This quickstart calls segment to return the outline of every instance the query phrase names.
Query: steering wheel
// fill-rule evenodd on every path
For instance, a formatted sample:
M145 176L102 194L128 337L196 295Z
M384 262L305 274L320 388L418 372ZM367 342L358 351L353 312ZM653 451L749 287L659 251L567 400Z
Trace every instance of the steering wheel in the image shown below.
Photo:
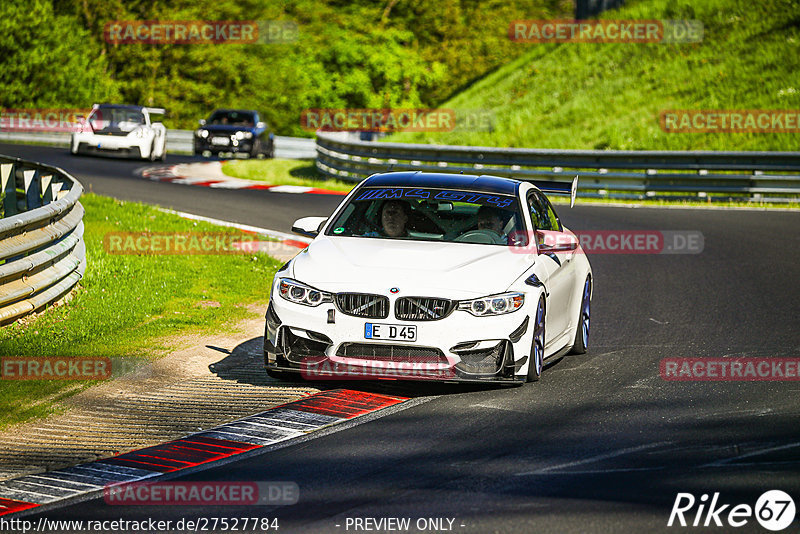
M506 242L502 236L492 230L484 229L475 229L466 232L453 240L456 242L462 242L484 244L505 244Z

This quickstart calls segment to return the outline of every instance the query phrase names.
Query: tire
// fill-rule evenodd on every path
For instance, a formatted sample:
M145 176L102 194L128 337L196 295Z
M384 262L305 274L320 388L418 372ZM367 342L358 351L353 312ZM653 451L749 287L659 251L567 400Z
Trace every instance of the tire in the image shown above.
M591 281L591 277L587 277L584 286L583 293L576 332L576 336L574 342L571 354L583 354L587 352L590 323L590 311Z
M272 378L284 381L293 382L298 382L302 381L300 373L287 371L281 371L267 368L266 371L268 376Z
M262 148L260 139L256 138L253 143L253 145L248 155L249 159L257 158L260 156Z
M545 339L545 300L543 295L538 303L533 326L533 335L530 358L527 377L527 382L537 382L541 377L543 367Z

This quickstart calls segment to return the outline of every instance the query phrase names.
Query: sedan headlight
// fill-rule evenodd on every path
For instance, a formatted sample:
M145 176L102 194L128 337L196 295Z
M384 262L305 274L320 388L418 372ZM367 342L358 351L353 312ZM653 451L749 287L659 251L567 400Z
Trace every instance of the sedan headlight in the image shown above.
M195 132L198 137L203 138L207 138L209 134L208 130L203 129L199 129Z
M248 139L252 138L252 133L248 131L249 132L241 131L237 131L235 135L236 138L241 140L242 139Z
M524 303L524 294L515 292L506 293L470 300L459 301L457 309L467 311L475 316L491 316L511 313L522 307Z
M308 306L317 306L326 302L332 302L332 295L327 292L321 291L300 282L287 278L281 278L279 281L279 293L282 298L291 302Z

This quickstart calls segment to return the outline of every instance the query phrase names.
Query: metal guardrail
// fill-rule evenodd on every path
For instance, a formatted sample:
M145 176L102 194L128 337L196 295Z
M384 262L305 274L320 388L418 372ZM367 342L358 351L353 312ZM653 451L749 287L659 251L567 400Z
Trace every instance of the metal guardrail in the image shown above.
M78 200L83 191L82 185L67 173L58 168L0 155L0 203L3 211L0 220L0 324L6 324L41 308L65 295L83 276L86 266L85 247L82 239L84 210Z
M314 139L279 136L275 136L275 157L286 159L311 159L316 157L316 147ZM39 143L69 147L71 133L55 132L34 132L0 131L0 142L18 142ZM193 130L183 130L167 129L167 153L193 153Z
M690 197L695 199L728 198L757 199L761 201L782 202L800 199L800 152L628 151L531 149L411 144L357 141L333 134L319 132L317 139L317 169L327 176L356 182L373 173L406 170L497 175L521 179L564 181L579 175L579 196L607 198L673 198Z

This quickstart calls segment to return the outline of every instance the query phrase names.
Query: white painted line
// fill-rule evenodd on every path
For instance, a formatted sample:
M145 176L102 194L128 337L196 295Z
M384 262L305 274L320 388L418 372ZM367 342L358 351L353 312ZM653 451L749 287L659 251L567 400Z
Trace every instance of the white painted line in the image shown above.
M171 180L171 183L190 185L198 183L214 182L218 182L217 180L211 179L204 177L182 177ZM210 183L209 186L214 186L214 183Z
M701 468L714 467L721 467L741 459L743 459L761 455L782 450L799 447L800 445L800 441L788 444L762 449L733 457L716 461L700 466Z
M162 212L174 214L187 219L206 222L220 226L235 228L242 230L272 237L283 240L290 240L310 243L311 239L305 237L257 227L243 224L226 221L179 211L171 210L163 208L157 208Z
M261 185L257 182L244 180L238 180L234 179L232 180L227 180L214 183L208 185L212 188L231 189L240 189L250 187L256 185Z
M520 473L516 473L515 476L523 476L545 474L558 470L571 467L593 463L633 453L656 448L674 443L670 441L666 441L621 449L577 461L569 462L543 468L538 470Z
M666 469L666 466L657 466L653 467L631 468L615 468L591 470L584 470L557 472L546 472L538 473L539 475L552 476L590 475L593 474L601 474L622 473L635 472L654 471Z
M315 188L310 187L290 185L278 185L270 188L270 192L293 193L305 193Z

